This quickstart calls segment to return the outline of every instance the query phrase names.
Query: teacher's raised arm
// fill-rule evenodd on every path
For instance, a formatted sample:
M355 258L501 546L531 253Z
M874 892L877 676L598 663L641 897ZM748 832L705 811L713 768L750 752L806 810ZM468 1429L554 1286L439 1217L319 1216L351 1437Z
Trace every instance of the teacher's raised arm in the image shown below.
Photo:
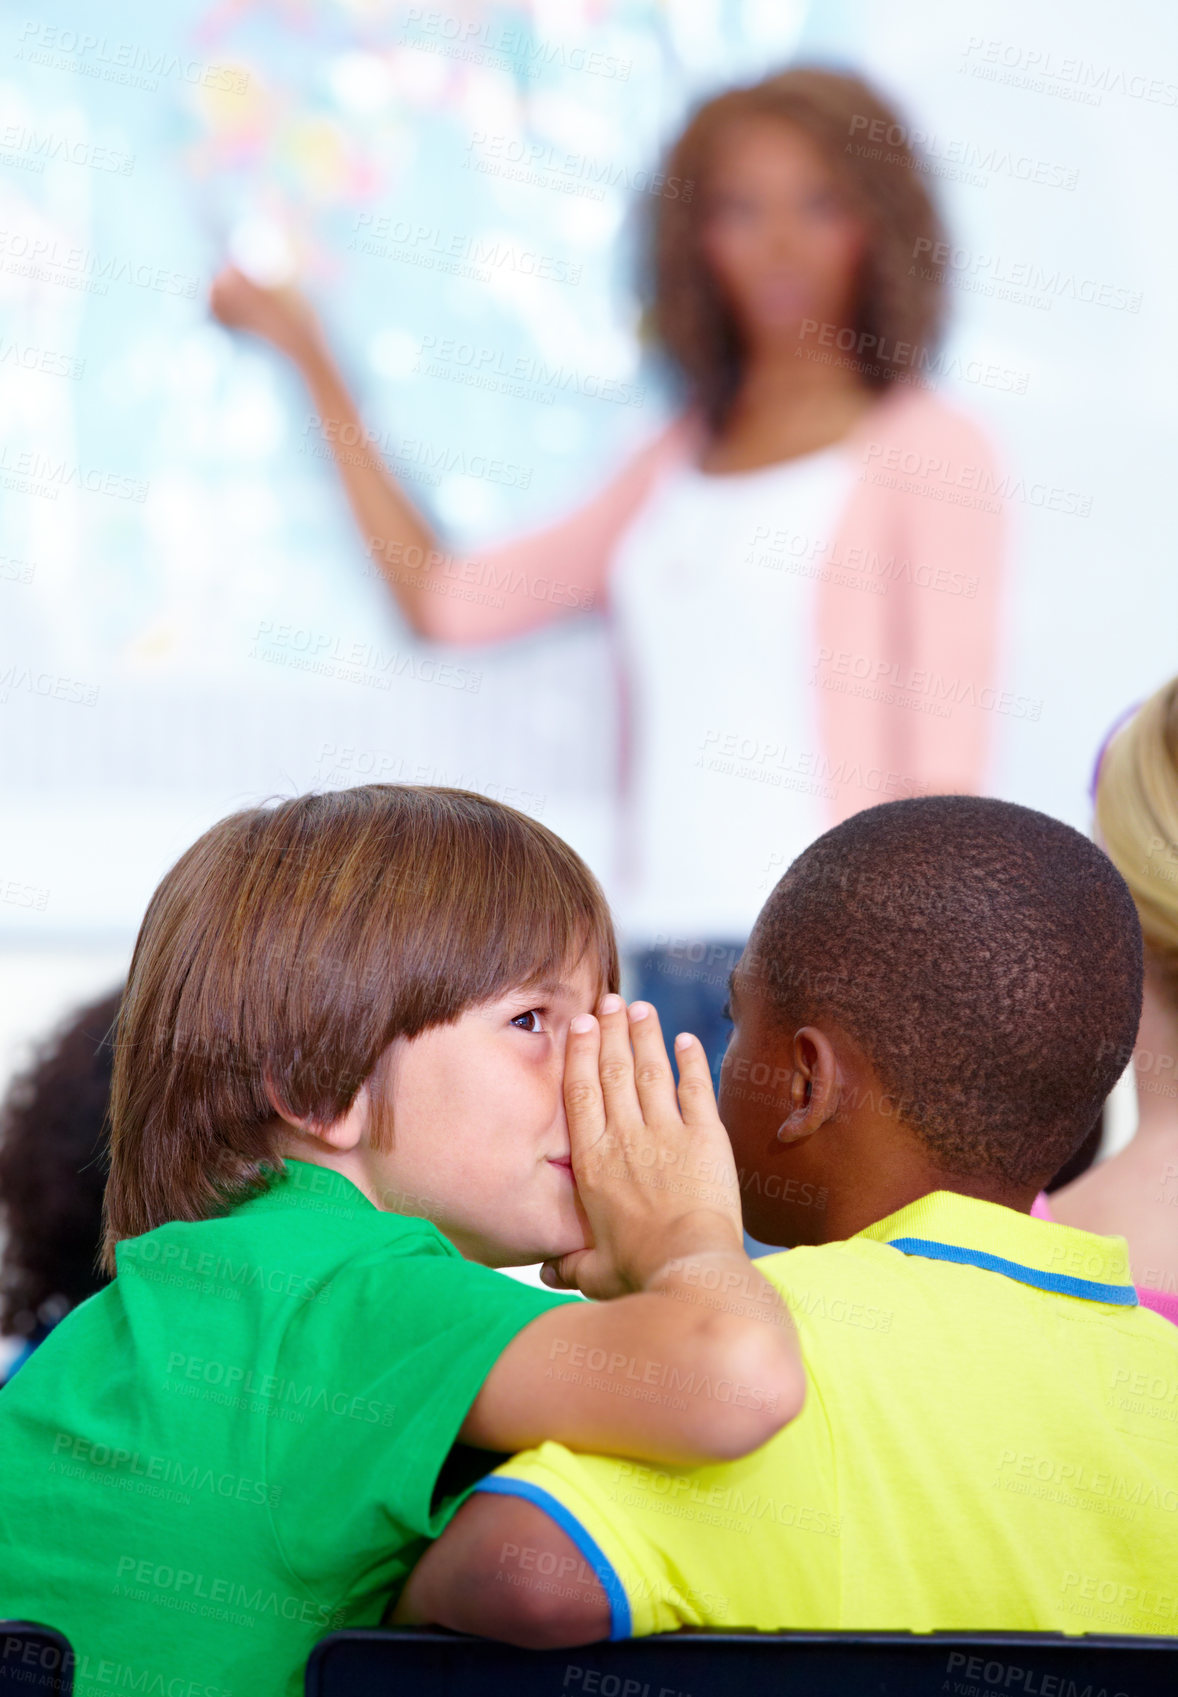
M265 288L231 266L215 277L210 296L211 311L226 327L255 334L287 357L302 377L364 543L414 631L431 640L467 644L509 639L571 614L601 610L613 547L644 499L661 464L680 453L685 426L673 425L637 454L596 498L556 523L509 544L475 552L449 550L386 465L333 354L320 319L306 296L293 287Z

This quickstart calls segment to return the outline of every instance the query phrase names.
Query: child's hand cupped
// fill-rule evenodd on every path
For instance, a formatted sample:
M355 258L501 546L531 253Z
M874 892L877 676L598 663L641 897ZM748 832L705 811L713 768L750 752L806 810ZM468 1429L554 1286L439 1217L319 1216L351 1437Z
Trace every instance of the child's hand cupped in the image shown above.
M545 1283L604 1299L646 1289L667 1263L686 1256L742 1250L739 1186L731 1145L719 1117L704 1048L694 1036L676 1039L677 1089L654 1007L640 1001L629 1008L612 994L601 1002L598 1019L583 1015L570 1026L566 1052L564 1090L574 1176L590 1228L591 1246L544 1265Z

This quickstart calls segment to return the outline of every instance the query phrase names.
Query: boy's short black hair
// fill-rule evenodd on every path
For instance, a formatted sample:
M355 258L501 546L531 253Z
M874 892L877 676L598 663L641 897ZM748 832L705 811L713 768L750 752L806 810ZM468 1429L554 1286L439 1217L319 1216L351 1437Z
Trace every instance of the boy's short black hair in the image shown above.
M865 809L825 834L798 857L774 889L756 923L748 951L772 1017L795 1028L828 1016L849 1033L871 1061L898 1117L916 1131L946 1174L1040 1184L1060 1167L1084 1138L1132 1050L1140 1017L1143 967L1141 930L1128 888L1108 857L1077 830L1040 812L996 799L932 795Z

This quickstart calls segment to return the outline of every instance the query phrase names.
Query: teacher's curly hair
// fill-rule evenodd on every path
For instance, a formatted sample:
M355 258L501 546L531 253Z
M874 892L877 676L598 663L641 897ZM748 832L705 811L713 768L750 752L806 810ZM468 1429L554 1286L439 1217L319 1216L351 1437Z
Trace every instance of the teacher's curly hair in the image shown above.
M651 197L647 236L646 321L652 335L685 381L690 396L713 429L721 427L742 378L744 360L736 322L705 257L702 238L709 210L709 176L720 141L738 124L770 119L800 130L821 152L850 208L863 220L867 239L852 323L835 327L834 349L850 354L868 387L882 389L898 380L916 380L935 357L945 311L942 273L935 260L945 232L924 180L929 166L913 143L913 133L893 108L859 76L798 66L749 86L727 91L700 106L670 149L663 166L664 191Z

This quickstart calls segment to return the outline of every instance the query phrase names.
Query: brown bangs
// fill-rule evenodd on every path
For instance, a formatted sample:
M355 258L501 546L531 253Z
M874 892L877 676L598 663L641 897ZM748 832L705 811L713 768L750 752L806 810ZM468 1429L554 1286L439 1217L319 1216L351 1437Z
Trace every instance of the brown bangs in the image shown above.
M524 814L469 791L404 785L368 785L240 812L219 823L189 849L156 890L139 935L119 1023L112 1098L112 1163L106 1206L105 1264L113 1270L114 1244L170 1220L195 1220L223 1211L263 1182L262 1169L277 1162L274 1100L292 1117L327 1123L343 1115L391 1042L457 1019L467 1008L557 974L588 953L603 991L619 987L618 955L609 911L600 887L580 857L550 830Z

